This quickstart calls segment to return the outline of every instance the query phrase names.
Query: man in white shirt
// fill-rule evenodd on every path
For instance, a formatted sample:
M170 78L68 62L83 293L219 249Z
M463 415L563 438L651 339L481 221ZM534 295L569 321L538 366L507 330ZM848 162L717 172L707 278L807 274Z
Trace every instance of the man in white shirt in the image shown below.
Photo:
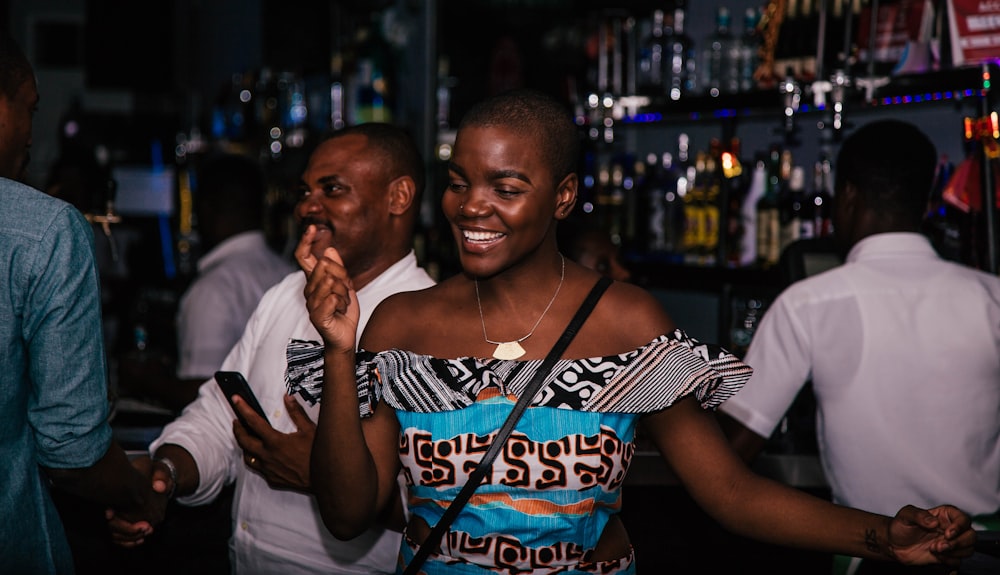
M944 499L974 515L994 515L1000 504L1000 277L941 259L919 230L934 176L936 156L933 144L913 124L886 120L864 125L843 142L837 162L833 223L837 240L848 253L843 265L791 285L774 302L762 319L744 360L755 370L746 387L720 407L720 420L738 450L748 461L758 454L807 380L811 379L817 403L817 435L822 464L835 502L879 513L891 512L904 504L927 505Z
M296 270L264 295L240 340L224 361L222 370L243 372L265 411L271 427L259 417L249 417L252 432L234 421L234 412L212 379L202 386L197 399L151 444L153 487L174 493L181 504L196 505L210 501L230 482L236 485L230 553L234 573L326 573L365 574L394 572L401 533L389 528L376 528L351 541L339 541L325 530L309 486L309 460L320 397L314 383L323 365L301 359L303 349L321 350L321 339L310 322L304 299L305 274ZM326 246L335 246L344 258L362 307L361 328L379 301L398 291L428 288L434 282L417 263L411 242L424 181L422 160L410 137L401 129L382 124L365 124L337 132L314 151L303 175L296 214L303 226L314 225L314 253L321 255ZM138 526L110 519L115 538L124 545L141 544ZM401 513L386 525L401 530ZM136 466L151 465L146 459Z

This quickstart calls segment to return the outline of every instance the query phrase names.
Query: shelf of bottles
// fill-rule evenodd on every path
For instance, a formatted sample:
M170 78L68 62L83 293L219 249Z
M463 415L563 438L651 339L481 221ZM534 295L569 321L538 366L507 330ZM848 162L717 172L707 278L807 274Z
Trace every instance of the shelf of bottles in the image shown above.
M776 0L745 10L738 28L728 6L717 7L714 32L696 43L686 29L686 4L678 1L669 9L633 14L609 11L601 17L596 31L598 54L573 104L584 142L579 212L611 235L632 265L640 269L677 266L749 271L773 269L785 247L796 240L832 236L833 152L846 126L845 111L948 102L988 102L992 64L950 67L943 59L912 64L913 46L894 65L870 43L864 44L873 3L856 0ZM744 150L734 125L748 119L774 119L775 142L764 149ZM678 136L659 150L641 155L629 147L627 133L645 126L668 128ZM794 157L805 116L817 120L819 152L815 158ZM696 147L682 125L707 119L719 126L718 135ZM922 13L929 28L948 34L941 22L945 2L938 2L936 11ZM774 274L746 275L749 281L773 282ZM947 38L929 38L938 46Z

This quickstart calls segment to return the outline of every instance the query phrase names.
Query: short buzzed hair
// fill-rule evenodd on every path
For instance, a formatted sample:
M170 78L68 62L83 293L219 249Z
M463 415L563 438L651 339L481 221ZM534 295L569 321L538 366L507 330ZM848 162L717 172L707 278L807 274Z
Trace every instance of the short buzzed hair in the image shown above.
M18 44L6 33L0 31L0 95L6 99L11 100L16 97L17 92L24 83L34 75L33 68Z
M399 126L387 123L372 122L350 126L330 134L327 141L353 134L364 136L368 144L379 156L389 181L407 175L413 180L416 190L414 205L419 205L425 185L425 176L423 160L414 140L407 130Z
M880 212L902 217L911 222L919 223L925 213L936 171L937 153L934 144L916 125L904 121L891 119L874 121L862 126L848 136L840 147L835 168L835 195L840 192L850 183L858 189L869 206L876 207Z
M537 138L544 158L553 171L555 186L568 175L576 173L579 154L579 133L569 109L553 97L534 89L515 89L493 96L474 105L464 116L459 126L459 131L468 126L497 127L511 130L520 135Z

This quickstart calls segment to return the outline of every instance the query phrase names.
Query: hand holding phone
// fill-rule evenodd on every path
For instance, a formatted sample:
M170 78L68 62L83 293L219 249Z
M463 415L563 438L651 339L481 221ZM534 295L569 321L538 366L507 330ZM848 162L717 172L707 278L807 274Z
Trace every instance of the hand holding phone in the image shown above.
M215 379L240 422L250 433L254 433L245 419L234 406L232 399L233 395L237 395L253 409L259 415L266 421L270 422L252 390L242 374L234 371L217 371L215 374Z

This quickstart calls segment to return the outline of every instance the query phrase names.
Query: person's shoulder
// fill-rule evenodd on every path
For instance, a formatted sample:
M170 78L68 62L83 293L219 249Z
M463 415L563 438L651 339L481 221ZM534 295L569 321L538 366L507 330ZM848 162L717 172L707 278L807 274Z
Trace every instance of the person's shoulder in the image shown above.
M0 228L7 230L22 230L42 235L49 227L56 223L60 223L82 228L86 222L84 217L75 207L61 199L56 198L25 184L0 177Z
M663 310L662 306L652 293L643 287L632 283L617 281L612 281L601 302L608 306L623 307L637 311L647 311L657 313Z
M376 320L376 315L395 315L400 312L405 312L407 317L415 317L431 313L440 306L443 290L443 284L433 284L423 288L395 292L381 301L373 314L372 318Z
M959 262L944 260L941 264L949 269L948 276L955 281L962 281L966 285L976 290L981 289L994 295L1000 298L1000 275L995 274L982 269L976 268Z
M623 352L646 344L657 337L671 332L677 327L669 314L659 300L643 287L627 282L613 281L593 311L588 323L592 333L599 333L602 340L616 348L615 352Z
M400 338L408 333L418 333L439 321L448 313L448 302L452 300L452 283L447 281L422 288L397 292L388 296L377 305L365 327L364 333L365 347L369 347L369 342L379 342L379 346L399 346L403 343Z

